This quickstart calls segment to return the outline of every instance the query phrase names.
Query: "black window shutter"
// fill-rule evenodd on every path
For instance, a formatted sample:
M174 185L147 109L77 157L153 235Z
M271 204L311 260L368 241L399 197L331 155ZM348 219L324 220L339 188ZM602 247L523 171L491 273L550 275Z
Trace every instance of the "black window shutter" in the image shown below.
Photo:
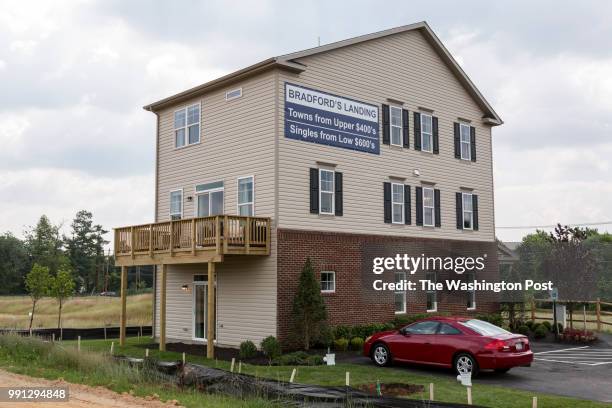
M433 144L433 153L435 154L439 154L439 145L438 124L438 118L436 117L432 117L432 124Z
M409 111L403 108L402 113L402 121L403 129L402 127L403 135L403 146L404 148L408 148L410 147L409 136Z
M470 137L471 157L471 161L475 162L476 160L476 132L475 127L470 127Z
M389 182L384 182L384 222L387 223L392 223L391 206L391 183Z
M414 146L415 150L421 150L421 134L420 117L420 113L418 112L414 112Z
M459 123L454 122L454 146L455 158L461 159L460 138L460 127Z
M422 191L422 187L415 187L416 207L416 225L418 226L422 226L423 224L423 210Z
M340 172L335 172L335 216L343 216L343 174Z
M440 194L440 190L435 188L434 193L434 199L435 223L435 227L441 227L441 221Z
M310 213L317 214L319 213L319 169L315 168L310 168Z
M463 219L462 198L462 193L457 191L456 196L456 225L457 229L463 229Z
M405 224L410 225L411 223L411 190L409 185L404 185L404 198Z
M390 118L389 105L383 104L382 107L382 113L383 117L382 121L383 127L383 144L385 144L389 145L390 143Z
M478 221L478 196L474 194L472 196L473 216L473 230L478 230L479 226Z

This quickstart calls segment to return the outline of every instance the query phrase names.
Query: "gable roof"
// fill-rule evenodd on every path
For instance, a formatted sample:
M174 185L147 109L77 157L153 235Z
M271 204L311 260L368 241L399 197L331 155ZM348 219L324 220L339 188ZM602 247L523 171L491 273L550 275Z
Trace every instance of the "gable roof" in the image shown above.
M307 68L294 60L317 54L332 51L344 47L388 36L415 30L420 31L470 95L485 113L484 118L485 122L491 125L501 125L503 121L477 88L426 22L423 21L356 37L300 51L271 58L193 88L145 106L145 110L154 111L171 104L228 84L268 69L276 67L297 72L303 71Z

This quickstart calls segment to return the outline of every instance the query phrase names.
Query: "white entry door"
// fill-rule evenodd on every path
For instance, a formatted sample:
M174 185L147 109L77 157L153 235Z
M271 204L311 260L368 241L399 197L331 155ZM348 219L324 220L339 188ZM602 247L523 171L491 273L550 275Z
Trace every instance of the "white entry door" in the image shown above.
M206 340L207 330L207 320L208 298L208 282L204 281L196 281L193 285L193 304L194 318L193 337L197 340ZM216 290L215 292L215 324L216 322L216 307L217 301ZM216 327L215 328L215 341L217 332Z

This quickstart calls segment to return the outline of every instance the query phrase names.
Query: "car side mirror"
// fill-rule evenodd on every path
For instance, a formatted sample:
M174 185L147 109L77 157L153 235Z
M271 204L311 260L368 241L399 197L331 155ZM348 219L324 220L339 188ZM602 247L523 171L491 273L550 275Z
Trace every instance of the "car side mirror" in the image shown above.
M409 332L404 328L400 329L399 333L405 336L410 336L410 332Z

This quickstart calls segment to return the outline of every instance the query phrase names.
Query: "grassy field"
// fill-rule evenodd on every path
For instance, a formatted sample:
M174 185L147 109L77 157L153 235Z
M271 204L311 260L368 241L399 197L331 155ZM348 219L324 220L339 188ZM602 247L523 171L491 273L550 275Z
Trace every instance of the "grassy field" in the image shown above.
M397 382L402 383L421 384L425 386L425 392L411 396L417 399L428 399L428 383L434 383L436 399L444 402L466 403L466 390L456 380L432 375L415 375L399 368L391 368L379 369L371 366L351 364L340 364L335 366L299 367L295 381L300 383L339 386L344 385L346 371L350 371L351 385L374 383L378 380L384 383ZM543 407L570 408L587 408L609 407L609 404L518 390L496 386L483 385L476 383L473 388L474 404L502 408L520 408L531 407L532 396L538 396L539 406ZM256 376L288 381L294 366L258 366L242 364L243 373ZM137 357L144 357L146 345L151 341L147 338L129 338L125 347L117 347L117 340L114 340L116 353ZM89 340L82 342L83 350L109 352L111 340ZM230 363L225 361L208 360L203 357L188 355L186 361L229 370ZM151 345L150 356L169 361L182 359L182 354L171 352L160 352ZM64 342L68 344L74 344L74 342Z
M120 315L120 297L95 296L73 297L65 302L62 313L63 328L82 328L110 326L118 326ZM29 313L32 307L31 299L27 296L1 296L0 301L0 328L27 329L29 324ZM127 297L127 309L128 326L151 325L151 316L152 294L140 294ZM44 298L38 302L34 317L33 328L57 328L58 304L53 298Z

